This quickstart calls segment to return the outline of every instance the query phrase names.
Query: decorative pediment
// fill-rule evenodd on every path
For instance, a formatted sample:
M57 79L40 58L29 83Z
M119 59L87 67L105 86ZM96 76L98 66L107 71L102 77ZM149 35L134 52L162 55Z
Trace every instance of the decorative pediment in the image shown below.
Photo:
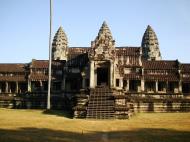
M115 55L115 41L113 40L111 32L106 23L107 22L103 22L103 23L99 31L98 35L94 41L92 41L91 46L91 50L89 52L89 58L95 60L113 60Z

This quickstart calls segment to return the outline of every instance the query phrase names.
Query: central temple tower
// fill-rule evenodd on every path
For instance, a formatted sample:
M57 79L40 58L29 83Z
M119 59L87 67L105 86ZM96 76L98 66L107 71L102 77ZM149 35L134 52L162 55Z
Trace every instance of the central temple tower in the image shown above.
M90 62L90 88L94 88L95 86L104 85L111 87L113 87L114 70L114 66L115 48L115 41L114 41L110 30L108 26L105 21L104 21L99 31L98 35L95 40L91 42L91 48L88 55Z

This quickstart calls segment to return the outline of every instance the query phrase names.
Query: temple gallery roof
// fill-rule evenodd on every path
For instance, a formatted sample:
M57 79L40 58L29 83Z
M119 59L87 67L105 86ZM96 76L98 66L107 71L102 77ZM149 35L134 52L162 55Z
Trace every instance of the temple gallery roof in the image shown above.
M43 69L48 68L49 62L48 60L37 60L33 59L31 63L30 68L38 68L41 69L39 68ZM55 60L57 61L52 61L52 68L62 68L62 67L65 63L65 61L59 61Z
M62 69L64 65L65 65L73 67L80 67L86 65L89 60L88 59L88 53L90 49L90 47L72 47L68 48L68 60L67 62L65 61L56 60L52 61L52 68L58 68ZM142 60L142 66L144 69L151 70L181 70L182 73L190 73L190 64L182 64L177 60L170 60L172 61L164 60L154 61ZM37 60L33 59L31 63L27 64L0 64L0 71L1 73L6 72L6 73L17 72L24 72L26 71L26 67L32 68L43 69L47 69L48 67L48 60ZM129 47L126 46L122 47L116 47L115 50L115 55L119 57L122 56L129 56L129 60L130 64L135 60L135 61L138 60L139 62L139 59L138 59L141 54L141 47Z
M17 75L13 76L0 76L0 80L3 81L26 81L25 75Z
M14 72L24 72L25 70L25 65L27 64L0 64L0 72L11 72L9 73Z
M127 47L116 47L116 55L119 56L139 56L140 54L140 47L129 47L125 46Z
M49 61L47 60L37 60L33 59L30 65L30 68L33 69L40 69L48 71ZM48 79L48 75L47 73L49 72L43 73L45 72L32 72L29 76L29 80L34 81L42 80L43 81L47 81ZM59 61L55 60L57 61L52 61L52 69L57 69L62 70L65 63L65 61ZM54 73L52 74L52 78L53 80L57 79L55 80L60 80L62 78L61 75L57 75Z
M48 75L42 74L43 73L37 74L38 73L34 74L36 73L32 73L29 78L29 80L35 81L39 80L46 81L48 80Z
M140 53L140 47L133 47L124 46L120 47L116 47L116 56L123 56L125 55L128 56L126 55L131 56L129 55L133 56L141 54ZM88 53L90 49L90 47L71 47L69 48L68 49L69 54L68 52L69 59L73 58L81 54Z
M178 81L179 80L178 76L171 74L173 75L145 75L144 78L146 80L155 81L153 80L163 81L167 81L165 80L170 81Z
M181 71L183 72L190 73L190 64L181 64Z
M163 70L166 69L164 70L171 69L178 69L177 66L178 68L178 63L175 61L168 61L164 60L158 61L149 61L145 60L142 62L143 64L144 69L159 69Z
M34 81L41 81L39 80L43 81L47 81L48 79L48 75L47 74L39 73L31 73L29 76L29 80ZM52 76L52 80L55 80L60 81L62 79L62 75L58 75L54 74Z
M32 68L48 68L48 60L32 60L31 67Z

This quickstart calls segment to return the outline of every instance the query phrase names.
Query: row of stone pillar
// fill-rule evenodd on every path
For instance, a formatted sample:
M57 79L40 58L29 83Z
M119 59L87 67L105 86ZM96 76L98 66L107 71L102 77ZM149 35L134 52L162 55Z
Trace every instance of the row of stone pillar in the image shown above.
M1 84L0 88L0 93L18 93L19 87L18 86L18 82L7 82L6 80L5 85L5 90L6 91L2 92L3 89ZM16 90L11 90L13 83L15 83L15 87L14 85L15 89Z
M145 80L141 80L141 91L144 92L145 90ZM127 82L127 83L124 89L127 91L129 91L129 88L130 80L126 80ZM182 83L180 80L179 83L178 88L179 92L182 92ZM158 81L155 81L155 92L158 92ZM120 79L120 85L121 83L120 87L123 88L122 84L123 86L123 79ZM168 81L166 87L167 89L168 87Z
M32 89L32 82L30 81L28 81L28 92L34 91ZM44 85L42 81L41 80L39 81L35 81L38 82L40 85L41 91L42 91L46 90L44 89Z

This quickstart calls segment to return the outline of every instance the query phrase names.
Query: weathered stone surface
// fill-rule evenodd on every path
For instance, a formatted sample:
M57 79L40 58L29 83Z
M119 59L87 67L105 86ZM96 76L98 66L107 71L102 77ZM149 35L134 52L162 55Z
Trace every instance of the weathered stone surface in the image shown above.
M141 46L142 46L143 57L148 60L161 60L161 54L160 52L158 40L156 35L154 31L149 24L145 32L143 37Z
M68 46L68 42L67 37L62 27L60 27L57 32L55 36L54 35L54 39L52 45L52 52L53 60L67 60L68 48L67 50Z
M104 21L99 31L98 35L94 41L92 41L91 45L91 49L89 53L89 58L95 60L110 60L114 58L115 50L115 41L114 41L110 30L108 26L105 21Z

